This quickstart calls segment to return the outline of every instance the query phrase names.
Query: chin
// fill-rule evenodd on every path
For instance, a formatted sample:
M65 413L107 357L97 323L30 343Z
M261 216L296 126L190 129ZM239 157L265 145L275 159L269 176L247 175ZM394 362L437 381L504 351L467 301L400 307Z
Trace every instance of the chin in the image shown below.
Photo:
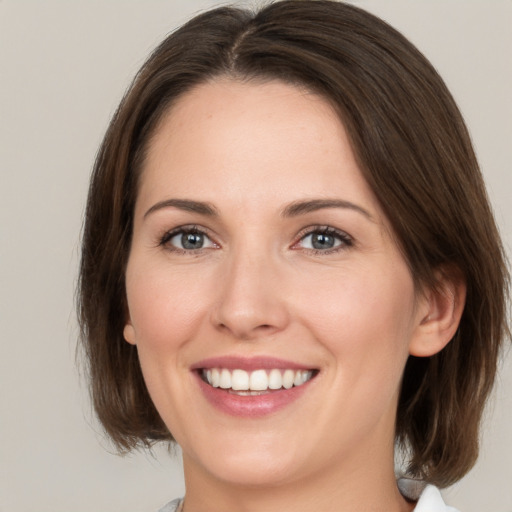
M202 466L203 470L215 479L232 485L248 487L283 485L299 477L297 469L307 465L300 461L304 456L297 457L297 450L282 442L278 443L259 443L255 440L249 438L241 443L224 443L216 448L212 447L201 454L196 454L192 463L185 454L185 465L192 464Z
M209 468L211 474L219 480L232 485L244 487L263 487L282 486L298 477L295 473L292 466L281 460L276 460L275 456L264 460L255 457L251 460L223 460L221 464L217 464L213 467Z

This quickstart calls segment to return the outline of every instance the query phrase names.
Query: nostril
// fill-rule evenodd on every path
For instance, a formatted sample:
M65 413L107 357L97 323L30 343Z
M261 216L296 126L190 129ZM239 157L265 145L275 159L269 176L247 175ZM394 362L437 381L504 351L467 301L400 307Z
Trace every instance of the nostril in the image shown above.
M271 324L249 325L243 324L239 322L230 324L231 323L221 322L217 324L217 329L224 332L230 332L237 338L241 340L248 340L255 339L263 335L267 336L279 329L279 328Z

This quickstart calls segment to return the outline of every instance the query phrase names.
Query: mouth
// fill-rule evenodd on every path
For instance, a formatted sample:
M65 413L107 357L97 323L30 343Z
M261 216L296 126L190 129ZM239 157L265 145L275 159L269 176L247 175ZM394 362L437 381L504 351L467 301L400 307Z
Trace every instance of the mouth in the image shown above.
M209 358L196 363L190 368L195 376L202 394L212 406L223 413L241 418L261 418L291 406L296 402L301 402L301 397L311 395L311 390L315 388L314 382L321 371L317 368L309 368L303 364L278 358L265 356L241 357L234 355Z
M239 396L258 396L282 390L287 390L302 386L315 377L319 370L312 369L285 369L275 368L258 369L251 371L247 371L243 369L231 369L215 367L197 369L201 380L213 388L217 388Z

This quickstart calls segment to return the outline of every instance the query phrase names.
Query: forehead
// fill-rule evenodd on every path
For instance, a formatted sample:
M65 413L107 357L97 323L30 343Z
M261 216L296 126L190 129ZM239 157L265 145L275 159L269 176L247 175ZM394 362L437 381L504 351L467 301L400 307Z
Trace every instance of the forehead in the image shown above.
M150 142L142 175L140 196L160 194L167 187L172 193L210 201L214 198L225 198L229 192L255 200L272 195L291 200L310 195L317 197L328 197L341 194L348 200L358 199L377 208L375 199L360 171L353 153L348 136L339 117L326 99L305 89L276 81L262 83L242 82L224 79L199 85L181 97L162 118Z
M299 138L326 146L326 131L330 132L331 138L346 139L345 130L339 118L327 100L321 96L303 87L288 84L276 80L266 81L241 81L226 78L199 84L178 98L163 116L154 133L149 145L150 156L170 143L176 148L179 144L202 141L204 150L215 147L220 150L226 141L234 149L236 141L246 146L252 141L260 147L271 149L269 142L278 136L282 143L285 137L292 143ZM228 133L229 141L223 139Z

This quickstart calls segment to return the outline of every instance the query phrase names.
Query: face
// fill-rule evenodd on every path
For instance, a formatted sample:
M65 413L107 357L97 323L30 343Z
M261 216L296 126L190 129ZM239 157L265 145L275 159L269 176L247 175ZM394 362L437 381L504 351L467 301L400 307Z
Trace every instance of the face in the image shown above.
M325 99L281 82L245 83L221 80L199 86L182 97L162 121L150 144L135 208L133 238L126 275L129 316L124 333L127 341L136 344L147 388L160 414L183 450L186 473L234 483L271 484L295 481L334 471L368 469L368 461L392 465L395 415L400 379L421 315L412 278L377 201L358 168L343 125Z

